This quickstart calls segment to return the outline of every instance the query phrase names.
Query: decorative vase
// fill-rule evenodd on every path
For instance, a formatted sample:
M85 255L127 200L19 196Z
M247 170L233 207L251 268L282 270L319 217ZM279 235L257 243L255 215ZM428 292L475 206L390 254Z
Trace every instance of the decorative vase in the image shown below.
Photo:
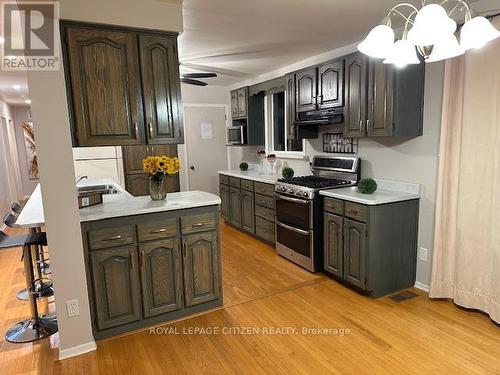
M151 199L154 201L158 201L165 200L167 195L167 188L166 179L163 175L163 177L151 176L149 179L149 188Z

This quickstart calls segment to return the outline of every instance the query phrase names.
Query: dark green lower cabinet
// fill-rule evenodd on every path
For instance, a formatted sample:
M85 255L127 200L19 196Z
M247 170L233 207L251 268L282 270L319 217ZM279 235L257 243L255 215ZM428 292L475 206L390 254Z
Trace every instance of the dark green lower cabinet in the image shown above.
M220 296L220 273L218 253L218 240L216 232L211 231L194 234L184 236L183 254L184 264L185 305L188 307L197 305L218 299Z
M95 251L90 254L95 304L95 311L97 319L97 325L99 329L105 329L133 322L141 319L141 295L139 287L139 272L138 268L136 246L132 245L115 248Z
M242 230L247 232L251 234L255 234L255 204L254 193L250 192L242 191L241 196L241 224Z
M237 188L232 188L231 186L230 191L230 221L232 225L236 227L241 228L242 217L241 213L241 190Z
M172 238L139 245L139 251L141 270L141 280L143 295L143 300L144 316L147 318L158 315L177 310L183 308L182 299L182 262L180 253L179 240L176 238Z
M362 289L365 289L366 281L366 266L367 258L366 235L366 224L346 219L344 225L344 279L353 285Z
M324 253L324 264L325 270L337 276L342 277L343 273L343 217L327 213L326 213L324 215L324 242L325 246Z

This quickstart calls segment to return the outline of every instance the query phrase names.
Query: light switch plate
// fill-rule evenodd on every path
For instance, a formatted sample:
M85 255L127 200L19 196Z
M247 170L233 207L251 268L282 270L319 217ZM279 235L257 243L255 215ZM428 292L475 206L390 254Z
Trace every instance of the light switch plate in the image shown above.
M419 255L419 259L422 261L427 262L428 260L428 249L421 247L420 250Z
M74 299L76 300L71 300L66 302L66 308L68 317L74 317L79 315L80 314L78 300Z

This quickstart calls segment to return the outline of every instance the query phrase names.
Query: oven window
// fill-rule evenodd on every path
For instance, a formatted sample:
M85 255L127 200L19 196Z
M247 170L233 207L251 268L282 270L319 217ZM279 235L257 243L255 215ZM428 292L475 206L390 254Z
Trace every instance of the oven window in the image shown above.
M302 255L309 258L311 257L311 246L310 241L311 237L311 233L305 235L288 229L281 226L277 223L277 242Z
M304 203L300 203L289 201L284 199L276 198L276 210L277 220L285 224L301 229L306 230L310 230L310 202L304 201Z

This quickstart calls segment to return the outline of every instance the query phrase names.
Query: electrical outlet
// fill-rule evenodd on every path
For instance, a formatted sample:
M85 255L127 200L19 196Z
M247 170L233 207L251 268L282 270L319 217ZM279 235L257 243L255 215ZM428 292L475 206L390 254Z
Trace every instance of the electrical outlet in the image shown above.
M68 317L74 317L79 315L80 314L79 309L78 300L74 299L76 300L71 300L66 302L66 306L67 312Z
M422 261L427 262L428 258L428 249L422 247L420 248L419 259Z

